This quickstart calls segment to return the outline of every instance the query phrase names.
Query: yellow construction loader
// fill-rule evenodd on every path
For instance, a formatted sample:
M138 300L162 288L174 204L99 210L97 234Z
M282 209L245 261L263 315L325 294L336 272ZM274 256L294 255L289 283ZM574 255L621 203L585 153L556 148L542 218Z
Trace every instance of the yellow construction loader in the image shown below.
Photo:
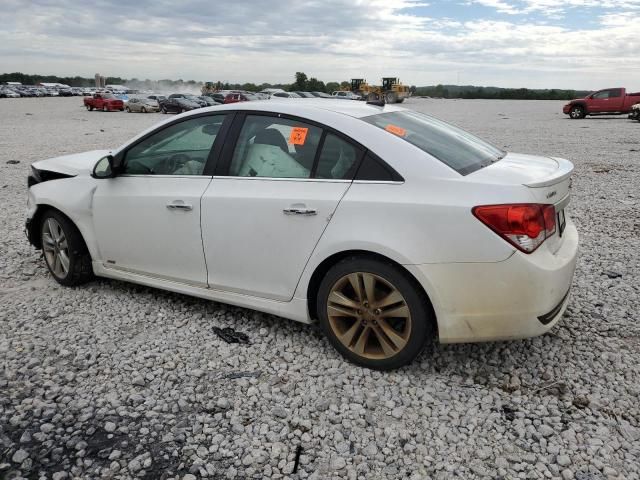
M398 78L392 77L382 77L382 86L373 86L368 84L365 79L351 79L351 91L361 96L368 101L383 101L390 104L397 103L402 103L406 98L410 96L410 91L408 86L402 84Z

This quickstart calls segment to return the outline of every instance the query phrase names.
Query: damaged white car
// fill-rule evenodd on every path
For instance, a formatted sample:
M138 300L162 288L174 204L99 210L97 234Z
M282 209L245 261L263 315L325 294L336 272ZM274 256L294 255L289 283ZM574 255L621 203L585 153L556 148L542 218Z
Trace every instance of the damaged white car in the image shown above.
M53 277L62 285L79 285L99 275L245 307L307 323L318 319L334 347L350 361L370 368L391 369L409 363L433 337L443 342L469 342L530 337L546 332L560 319L567 304L578 252L578 233L567 212L572 164L562 159L507 153L459 129L431 117L394 106L379 106L356 102L305 99L294 101L249 102L201 109L172 118L148 130L113 151L95 151L34 162L29 180L27 231L30 242L42 252Z

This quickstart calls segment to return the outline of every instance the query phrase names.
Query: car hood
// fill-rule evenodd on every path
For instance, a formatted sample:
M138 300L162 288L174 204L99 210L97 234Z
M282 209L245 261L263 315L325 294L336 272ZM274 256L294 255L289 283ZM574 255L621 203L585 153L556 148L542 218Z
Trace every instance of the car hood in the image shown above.
M98 160L103 157L110 154L110 150L96 150L75 154L56 157L44 160L36 161L31 165L38 170L45 170L74 176L86 174L90 174Z
M490 183L526 185L532 187L540 187L556 183L570 176L573 169L573 164L567 160L556 158L514 153L508 153L504 158L492 164L469 175L470 178Z

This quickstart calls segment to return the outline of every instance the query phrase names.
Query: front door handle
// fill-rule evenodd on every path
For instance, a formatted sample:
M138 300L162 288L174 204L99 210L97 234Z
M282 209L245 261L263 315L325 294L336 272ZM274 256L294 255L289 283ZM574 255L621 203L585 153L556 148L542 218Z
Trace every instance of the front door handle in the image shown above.
M192 211L193 210L193 206L192 205L183 203L174 202L166 205L167 209L172 210L188 211Z
M308 216L317 215L317 209L308 208L305 206L291 206L291 207L283 209L283 213L287 215L295 215Z

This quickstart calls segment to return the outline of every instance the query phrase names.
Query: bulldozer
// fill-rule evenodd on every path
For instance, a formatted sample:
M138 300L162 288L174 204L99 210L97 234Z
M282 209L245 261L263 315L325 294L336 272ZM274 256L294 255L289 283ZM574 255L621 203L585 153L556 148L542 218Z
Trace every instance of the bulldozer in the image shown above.
M201 89L202 96L203 95L214 93L218 91L222 88L222 83L218 81L219 82L205 82L204 86Z
M369 85L365 79L351 79L351 91L361 96L368 101L383 101L390 104L397 103L402 103L410 94L409 87L402 84L398 78L392 77L382 77L382 86L375 86Z

